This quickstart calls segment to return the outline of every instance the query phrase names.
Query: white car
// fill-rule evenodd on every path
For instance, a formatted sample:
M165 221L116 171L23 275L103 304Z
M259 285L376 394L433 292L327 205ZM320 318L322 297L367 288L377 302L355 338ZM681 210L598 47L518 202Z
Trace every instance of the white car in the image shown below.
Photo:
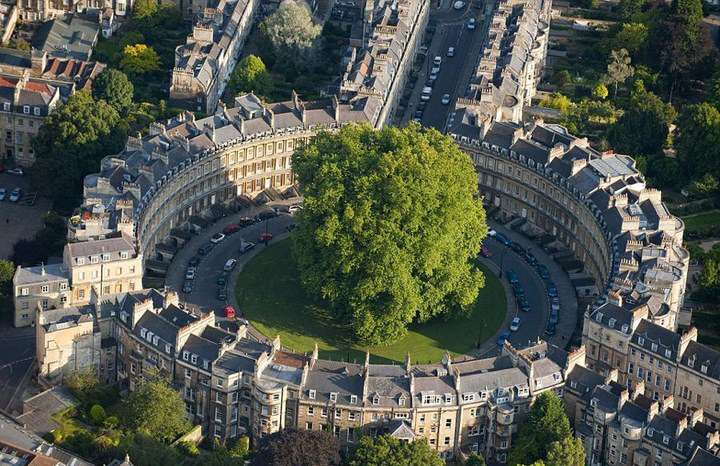
M427 86L423 88L421 96L421 100L424 101L429 101L431 97L432 89L431 87Z
M212 244L217 244L221 242L225 239L225 235L221 233L216 233L218 234L213 235L210 240Z
M438 68L441 65L442 61L442 57L440 56L436 56L434 59L434 66L435 64Z
M487 234L489 235L487 236L493 237L497 234L495 230L493 229L489 229Z
M447 56L449 57L453 57L455 54L455 47L449 47L447 51Z
M188 267L188 268L185 275L185 279L188 280L193 280L195 277L196 272L196 268L194 267Z
M431 70L431 75L434 74L439 74L440 68L439 66L433 66L433 68Z
M555 297L556 298L552 298L551 305L551 309L554 311L559 311L560 309L560 303L559 298Z
M291 214L298 212L303 209L302 205L296 204L295 205L291 205L288 210Z
M453 6L455 10L460 10L465 7L466 3L463 1L456 1Z
M21 189L19 188L15 188L11 193L9 197L9 200L12 202L18 202L20 198L21 194Z
M443 105L448 105L450 101L450 97L449 94L444 94L441 101Z
M243 240L238 250L242 253L249 251L255 247L255 244L251 242L247 242Z
M510 330L514 332L519 330L520 325L520 321L521 322L519 317L515 317L512 321L510 326Z
M16 167L18 168L14 168L7 171L8 174L10 174L18 176L23 176L24 174L24 172L22 168Z
M467 28L470 30L474 30L475 28L476 22L475 18L471 18L468 23Z

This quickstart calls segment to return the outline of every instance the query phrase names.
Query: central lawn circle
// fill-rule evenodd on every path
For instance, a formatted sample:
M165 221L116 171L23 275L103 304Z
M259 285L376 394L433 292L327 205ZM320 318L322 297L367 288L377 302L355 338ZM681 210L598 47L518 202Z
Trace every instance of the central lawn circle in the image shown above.
M240 308L252 325L270 339L280 334L282 346L300 353L311 352L317 342L320 358L338 360L364 362L366 349L370 351L372 361L376 363L404 362L406 352L410 352L411 362L420 364L440 362L446 349L453 356L463 354L474 348L479 336L485 341L492 337L504 320L506 312L506 300L504 289L496 276L482 263L477 264L485 276L485 286L480 292L470 317L447 320L437 319L424 324L411 324L405 337L392 345L369 348L353 344L347 338L347 332L333 322L333 318L328 310L308 296L300 281L297 265L292 256L290 240L283 240L266 248L249 261L243 268L237 281L236 294Z

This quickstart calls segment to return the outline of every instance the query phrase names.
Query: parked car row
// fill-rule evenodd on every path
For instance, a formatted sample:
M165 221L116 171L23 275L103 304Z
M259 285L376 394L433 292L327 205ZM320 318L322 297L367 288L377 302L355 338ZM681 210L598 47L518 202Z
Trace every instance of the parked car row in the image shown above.
M9 201L12 202L18 202L22 194L22 192L21 188L17 187L10 193L9 197ZM0 187L0 201L2 201L6 199L7 193L6 189L2 187Z

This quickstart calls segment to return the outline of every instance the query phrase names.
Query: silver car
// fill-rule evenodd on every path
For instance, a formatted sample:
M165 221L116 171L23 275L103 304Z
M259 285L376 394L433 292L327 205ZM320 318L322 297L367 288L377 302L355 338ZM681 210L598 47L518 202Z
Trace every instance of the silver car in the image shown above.
M11 193L9 197L9 200L12 202L18 202L20 198L21 194L21 189L19 188L15 188Z
M4 200L6 196L6 189L1 187L0 188L0 201Z

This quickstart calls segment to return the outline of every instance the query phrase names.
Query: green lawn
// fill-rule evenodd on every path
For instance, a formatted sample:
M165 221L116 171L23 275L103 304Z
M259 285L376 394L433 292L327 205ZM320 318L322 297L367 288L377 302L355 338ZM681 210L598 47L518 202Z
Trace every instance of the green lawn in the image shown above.
M271 339L280 334L282 346L300 352L310 352L317 341L321 358L362 362L366 348L353 345L347 339L345 330L333 323L328 311L308 297L300 282L295 262L292 258L290 240L285 240L272 245L252 259L244 268L239 278L236 291L240 307L254 326ZM473 313L470 317L447 321L437 320L421 325L411 325L407 336L391 346L369 348L373 362L404 361L406 352L410 352L413 363L439 362L446 349L453 355L462 354L475 347L479 335L480 323L484 318L486 324L482 331L482 340L491 338L504 320L506 308L506 300L501 283L484 265L479 264L486 277L486 285L481 291Z
M704 227L716 225L720 225L720 211L716 210L705 212L684 217L681 218L685 223L686 230L693 230Z

